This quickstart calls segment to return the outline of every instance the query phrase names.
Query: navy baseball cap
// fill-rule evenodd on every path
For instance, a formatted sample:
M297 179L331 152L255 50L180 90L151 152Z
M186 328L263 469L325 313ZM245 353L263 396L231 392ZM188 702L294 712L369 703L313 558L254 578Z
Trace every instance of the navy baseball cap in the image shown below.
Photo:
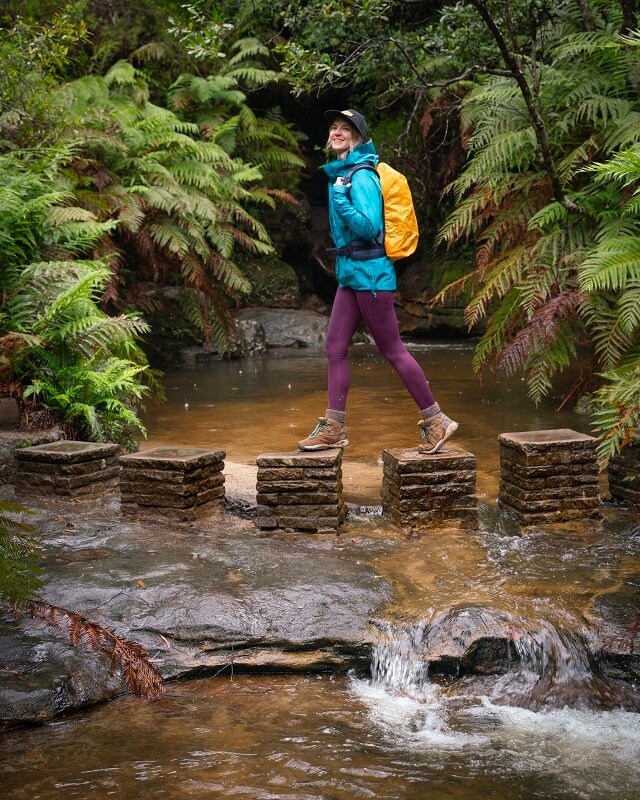
M342 117L358 131L364 141L367 141L368 127L365 117L354 109L338 110L332 109L324 112L324 117L328 124L332 123L336 117Z

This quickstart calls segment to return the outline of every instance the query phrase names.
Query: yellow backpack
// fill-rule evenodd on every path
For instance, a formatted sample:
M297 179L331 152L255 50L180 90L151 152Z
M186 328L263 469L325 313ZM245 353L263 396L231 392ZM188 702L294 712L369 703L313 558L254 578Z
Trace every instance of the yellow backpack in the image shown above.
M405 176L384 162L379 162L376 168L365 164L357 165L350 170L345 177L345 184L350 185L353 174L358 171L364 169L376 172L380 179L384 208L384 250L388 258L393 261L406 257L414 253L417 247L419 236L418 226L409 185ZM367 257L376 257L371 249L372 255Z

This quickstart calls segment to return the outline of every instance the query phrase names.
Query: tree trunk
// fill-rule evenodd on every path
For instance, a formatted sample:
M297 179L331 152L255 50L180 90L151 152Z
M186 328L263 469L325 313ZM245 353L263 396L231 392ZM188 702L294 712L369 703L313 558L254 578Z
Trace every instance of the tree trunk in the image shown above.
M542 165L550 179L554 198L564 207L572 211L578 210L577 206L565 195L555 162L552 155L545 124L539 107L524 74L519 58L510 50L504 37L492 16L485 0L468 0L474 6L495 40L507 67L517 84L521 93L534 129L540 157Z
M594 18L589 4L588 0L577 0L578 5L581 10L583 19L584 27L586 31L594 32L596 30Z
M620 4L623 14L622 34L626 34L637 29L638 28L637 9L637 5L636 0L621 0Z

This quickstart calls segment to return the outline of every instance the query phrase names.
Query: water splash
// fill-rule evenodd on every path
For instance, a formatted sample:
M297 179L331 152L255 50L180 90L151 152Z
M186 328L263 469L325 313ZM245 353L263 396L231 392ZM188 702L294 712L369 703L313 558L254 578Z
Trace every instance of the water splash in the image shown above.
M429 671L447 665L449 673L457 665L456 679L447 690L448 696L467 695L490 698L490 702L535 710L565 708L607 710L618 708L634 711L640 710L640 696L628 683L608 676L600 667L598 658L589 645L589 635L575 619L566 619L562 629L545 619L526 619L493 609L465 606L430 615L431 619L402 627L380 624L380 640L373 652L371 670L373 685L415 696L429 683Z
M371 667L371 680L352 679L352 687L368 707L369 715L373 722L395 739L412 749L456 749L483 742L482 737L454 730L451 725L447 705L443 702L441 688L428 679L428 662L424 656L424 639L427 622L423 622L405 628L395 627L387 623L379 623L380 640L374 650Z
M498 728L530 723L531 715L541 711L555 715L548 725L567 725L566 714L580 727L591 713L616 710L637 711L640 707L638 694L625 682L612 680L599 673L584 633L560 630L548 620L525 620L501 611L474 607L465 607L428 615L430 619L400 626L378 622L379 639L372 656L370 681L353 679L353 688L366 705L372 722L412 748L429 746L448 749L479 745ZM501 674L467 675L439 682L430 678L430 665L441 660L446 653L459 655L458 664L466 664L463 654L487 637L493 644L487 651L502 650L508 657L493 663L506 665ZM639 717L631 714L635 725ZM456 657L444 656L455 663ZM606 726L606 719L597 723Z
M409 694L421 689L428 679L429 665L424 656L423 640L427 623L418 623L417 625L403 629L387 625L381 626L381 640L374 649L371 666L372 682L379 687Z
M532 710L571 708L583 710L608 710L618 708L630 710L640 710L640 698L628 683L609 677L600 668L597 657L590 649L586 632L559 629L547 620L537 620L529 623L528 630L522 624L512 629L512 643L517 656L513 670L496 679L488 694L492 702L523 707Z
M352 509L350 506L350 512L356 516L369 517L374 516L379 517L383 517L383 507L380 505L362 505L358 506L354 506Z

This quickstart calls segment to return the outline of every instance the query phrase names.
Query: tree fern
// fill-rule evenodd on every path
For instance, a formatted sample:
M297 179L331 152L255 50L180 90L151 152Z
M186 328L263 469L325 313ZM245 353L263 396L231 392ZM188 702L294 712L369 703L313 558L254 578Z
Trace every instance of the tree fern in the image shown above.
M630 442L640 426L640 350L636 348L628 353L624 361L614 368L601 374L602 386L594 393L591 406L596 430L600 433L598 452L603 463L607 462L609 458L619 451L621 447Z
M628 236L626 237L612 237L600 242L593 247L583 262L580 274L580 284L582 289L586 291L612 290L617 291L622 290L633 280L640 276L640 237Z
M214 131L219 127L235 131L235 143L246 134L248 120L254 119L237 105L245 99L227 94L237 86L237 78L218 74L210 80L183 76L176 82L172 95L182 114L200 100L209 104L214 96L228 109L233 106L237 121L231 126L228 113L216 111L216 120L209 119L204 139L202 123L179 117L173 112L150 104L141 90L141 76L132 66L118 62L91 95L106 96L107 102L98 115L91 107L83 107L88 85L83 81L76 95L72 84L65 90L85 127L81 150L69 166L77 188L75 205L114 225L100 247L111 254L113 268L129 277L120 300L115 293L118 283L112 279L108 295L119 305L126 304L126 294L139 295L135 281L144 283L173 275L178 284L208 294L210 307L228 315L228 303L250 287L241 272L243 252L268 254L273 250L267 230L256 217L256 208L275 204L259 168L222 146ZM265 161L270 169L299 168L300 162L283 147L270 144ZM245 43L233 58L234 70L246 58L262 57L262 50ZM256 120L257 138L271 143L277 128L263 130ZM110 176L111 183L106 192L91 177L97 173ZM211 324L203 315L201 328L205 338ZM290 141L277 129L280 140L288 145Z
M575 3L560 3L553 23L541 29L536 62L522 61L524 76L537 93L563 198L570 198L573 205L561 202L548 174L542 171L539 143L516 83L503 76L485 75L463 100L462 121L469 128L467 165L447 190L456 198L456 207L442 228L437 239L450 245L464 237L476 242L476 269L440 296L462 286L473 289L465 314L469 325L487 316L488 326L478 346L473 366L524 372L532 399L538 403L552 388L554 375L578 359L577 344L582 343L580 357L591 353L593 379L612 383L623 377L617 370L637 347L639 338L640 232L635 221L640 207L636 186L640 176L640 159L635 143L640 141L636 81L640 62L637 43L624 45L615 37L621 20L608 3L606 17L595 11L596 31L578 30L582 20ZM603 434L604 419L622 419L623 409L604 409L615 393L602 387L596 424Z

